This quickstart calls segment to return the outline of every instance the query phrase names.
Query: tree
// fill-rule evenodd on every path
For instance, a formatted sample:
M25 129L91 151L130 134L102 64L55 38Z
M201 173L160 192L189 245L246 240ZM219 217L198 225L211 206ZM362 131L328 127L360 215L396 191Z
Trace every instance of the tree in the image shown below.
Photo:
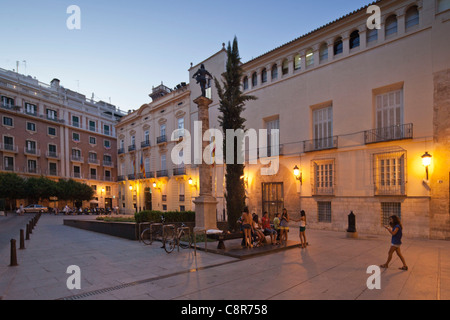
M241 89L243 71L239 54L237 38L235 36L232 46L229 41L227 49L227 57L226 72L222 74L222 79L223 87L216 78L214 79L220 101L219 111L220 111L219 121L225 136L228 129L236 130L240 129L245 130L245 124L246 120L241 115L245 108L245 102L258 99L256 97L248 95L244 95ZM225 197L227 202L228 222L230 230L236 230L236 222L241 215L245 206L245 186L242 177L244 174L244 164L237 164L237 157L238 153L236 140L234 146L234 164L226 164L226 192ZM226 138L224 141L224 155L226 159Z
M33 178L28 178L25 182L25 196L30 202L34 203L38 203L43 200L48 200L52 197L56 195L57 191L56 185L57 185L55 181L49 179L42 176L38 178L31 177Z
M70 201L74 203L77 201L91 201L94 195L94 190L89 186L83 183L76 182L75 180L71 179L68 180L60 179L57 184L57 195L59 200Z
M15 205L15 201L18 199L22 199L24 195L25 186L25 182L23 178L14 173L0 173L0 198L6 199L9 204L9 209L14 209Z

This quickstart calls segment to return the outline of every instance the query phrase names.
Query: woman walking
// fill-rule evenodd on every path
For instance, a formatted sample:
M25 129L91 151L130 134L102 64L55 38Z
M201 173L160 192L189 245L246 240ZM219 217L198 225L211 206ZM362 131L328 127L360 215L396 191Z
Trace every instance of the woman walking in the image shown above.
M399 270L407 271L408 267L404 258L401 253L402 237L403 226L402 225L399 218L396 216L391 216L389 219L390 227L386 226L385 227L392 236L391 245L388 255L388 259L386 263L379 267L387 269L392 259L393 253L396 252L398 256L401 260L404 266Z

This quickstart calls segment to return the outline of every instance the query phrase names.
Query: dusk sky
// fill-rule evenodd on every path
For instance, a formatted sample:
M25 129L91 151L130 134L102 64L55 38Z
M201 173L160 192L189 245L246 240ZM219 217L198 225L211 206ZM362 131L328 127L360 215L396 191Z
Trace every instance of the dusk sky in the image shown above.
M191 61L195 65L220 50L223 43L228 43L237 35L241 58L245 62L368 4L371 0L319 0L315 1L297 0L254 0L200 1L196 0L182 1L177 0L167 1L139 0L117 1L95 0L1 0L0 9L2 16L0 23L3 43L0 55L0 68L11 70L16 69L16 61L20 62L19 73L30 75L45 83L49 83L54 78L60 79L62 86L83 93L89 98L95 92L95 99L110 102L125 111L138 108L143 104L151 101L148 95L153 87L163 83L171 89L181 82L189 82L188 71ZM81 30L69 30L65 24L70 15L66 11L71 4L81 8Z

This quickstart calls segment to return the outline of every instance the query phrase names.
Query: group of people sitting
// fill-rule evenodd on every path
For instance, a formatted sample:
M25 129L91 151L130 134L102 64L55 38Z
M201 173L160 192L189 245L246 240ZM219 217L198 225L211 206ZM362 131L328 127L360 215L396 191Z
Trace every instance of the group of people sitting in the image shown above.
M306 240L305 229L306 231L306 214L304 210L301 210L299 220L291 219L285 207L280 217L278 213L276 213L272 224L268 213L264 212L262 219L259 219L258 215L254 213L251 215L247 207L246 207L241 217L238 222L242 224L241 228L245 234L241 245L250 248L261 246L265 241L265 236L270 236L272 245L278 245L282 243L287 244L289 229L289 222L291 221L300 222L299 236L300 238L300 247L304 249L308 244Z
M243 246L250 248L262 246L265 241L266 236L270 236L272 246L280 244L279 239L279 234L270 220L268 213L264 212L262 219L259 219L258 215L254 213L250 215L248 208L245 208L243 214L238 222L242 224L241 229L244 231Z

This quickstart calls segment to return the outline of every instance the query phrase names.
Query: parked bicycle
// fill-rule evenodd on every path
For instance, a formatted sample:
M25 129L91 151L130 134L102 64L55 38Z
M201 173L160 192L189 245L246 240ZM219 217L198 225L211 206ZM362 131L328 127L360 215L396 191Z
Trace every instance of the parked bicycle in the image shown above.
M193 240L191 235L190 228L183 224L182 223L181 227L177 228L173 225L168 226L164 231L164 248L166 252L170 254L176 247L181 247L182 249L186 249L190 248L193 243Z
M141 234L140 237L141 241L146 245L150 245L155 241L160 241L164 243L163 229L165 224L165 220L164 216L161 216L161 222L159 223L150 223L149 228L144 229Z

